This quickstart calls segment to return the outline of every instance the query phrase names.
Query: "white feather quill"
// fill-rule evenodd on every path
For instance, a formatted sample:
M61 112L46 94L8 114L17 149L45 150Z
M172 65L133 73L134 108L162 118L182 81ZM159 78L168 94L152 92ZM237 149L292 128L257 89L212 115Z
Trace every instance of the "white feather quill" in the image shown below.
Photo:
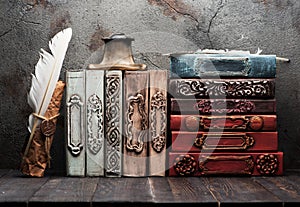
M32 85L30 91L28 95L28 103L36 114L40 116L44 116L50 102L58 80L59 78L62 66L65 56L72 34L72 28L67 28L54 36L49 43L51 54L42 49L40 53L40 58L38 62L35 67L35 75L32 74ZM29 120L29 124L28 129L31 133L24 155L26 155L32 139L35 129L41 121L32 115L30 115Z

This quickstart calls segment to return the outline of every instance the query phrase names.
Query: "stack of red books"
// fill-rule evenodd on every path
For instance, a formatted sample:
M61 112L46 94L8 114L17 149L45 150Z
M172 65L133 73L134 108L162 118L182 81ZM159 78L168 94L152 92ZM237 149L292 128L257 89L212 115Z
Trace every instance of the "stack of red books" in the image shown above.
M276 55L257 55L240 52L228 52L208 54L202 52L190 54L171 54L171 65L169 85L169 93L171 97L170 106L171 151L169 153L169 176L192 176L215 175L281 175L283 171L283 153L278 151L278 141L276 121L275 81L276 67Z

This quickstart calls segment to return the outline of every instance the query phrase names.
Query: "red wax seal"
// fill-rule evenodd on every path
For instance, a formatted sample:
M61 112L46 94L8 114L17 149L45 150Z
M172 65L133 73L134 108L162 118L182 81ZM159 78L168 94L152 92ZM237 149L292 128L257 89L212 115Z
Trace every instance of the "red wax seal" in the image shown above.
M40 125L41 131L46 137L50 137L51 136L55 133L56 127L55 123L51 120L43 120L41 124Z

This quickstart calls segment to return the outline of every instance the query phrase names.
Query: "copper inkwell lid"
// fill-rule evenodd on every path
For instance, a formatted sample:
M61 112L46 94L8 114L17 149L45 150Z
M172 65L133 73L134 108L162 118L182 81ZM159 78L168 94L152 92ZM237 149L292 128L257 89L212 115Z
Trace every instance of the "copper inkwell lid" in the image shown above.
M120 70L143 70L147 67L146 66L145 64L136 64L134 61L132 53L131 42L135 40L132 38L126 37L124 33L120 33L118 34L114 34L109 37L102 38L102 39L105 43L103 58L100 64L90 64L87 69L102 69L111 70L115 69Z

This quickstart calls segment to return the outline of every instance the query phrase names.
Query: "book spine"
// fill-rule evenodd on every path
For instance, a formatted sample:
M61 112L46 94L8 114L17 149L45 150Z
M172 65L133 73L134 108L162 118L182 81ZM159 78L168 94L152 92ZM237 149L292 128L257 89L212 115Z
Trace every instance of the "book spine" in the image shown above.
M241 116L237 115L231 116L207 116L171 115L170 124L170 129L176 131L193 131L191 132L214 130L225 130L242 131L240 130L247 131L276 131L276 115L249 115Z
M105 115L106 113L105 130L105 177L121 177L122 173L122 148L123 144L122 140L123 124L123 82L122 71L116 71L112 70L110 71L106 71L106 75L105 82L106 86L105 88L106 110Z
M276 113L276 103L275 99L268 100L252 99L193 99L179 99L171 98L171 114L189 114L194 115L198 114L203 115L213 114L211 115L240 114L257 114L262 113L267 114Z
M150 79L149 108L149 149L149 176L165 176L166 151L167 129L167 121L168 123L167 114L167 74L168 74L166 70L150 70Z
M85 176L85 116L84 118L85 112L85 75L84 71L66 71L66 104L67 108L66 119L67 133L66 148L66 168L68 176Z
M147 166L148 160L147 153L148 131L148 91L149 75L148 71L126 71L124 77L124 87L125 109L124 114L125 124L124 128L123 157L123 175L126 176L139 177L147 175Z
M275 78L276 74L276 55L262 55L236 56L231 57L219 55L208 55L186 54L184 55L170 56L171 65L170 70L171 70L170 77L174 78L178 77L185 78L192 78L223 77L235 77L258 78Z
M178 98L211 98L215 99L220 98L220 99L231 98L274 98L275 92L275 79L171 79L170 81L169 92L171 96Z
M216 132L202 133L186 132L172 131L172 150L179 152L191 152L220 151L241 152L264 151L277 151L278 147L278 141L277 132Z
M86 172L87 176L104 176L104 95L104 70L86 70L86 132Z
M195 176L218 175L254 175L258 176L259 175L263 176L272 175L283 175L283 153L281 152L268 153L264 152L256 153L177 153L169 152L169 176Z

